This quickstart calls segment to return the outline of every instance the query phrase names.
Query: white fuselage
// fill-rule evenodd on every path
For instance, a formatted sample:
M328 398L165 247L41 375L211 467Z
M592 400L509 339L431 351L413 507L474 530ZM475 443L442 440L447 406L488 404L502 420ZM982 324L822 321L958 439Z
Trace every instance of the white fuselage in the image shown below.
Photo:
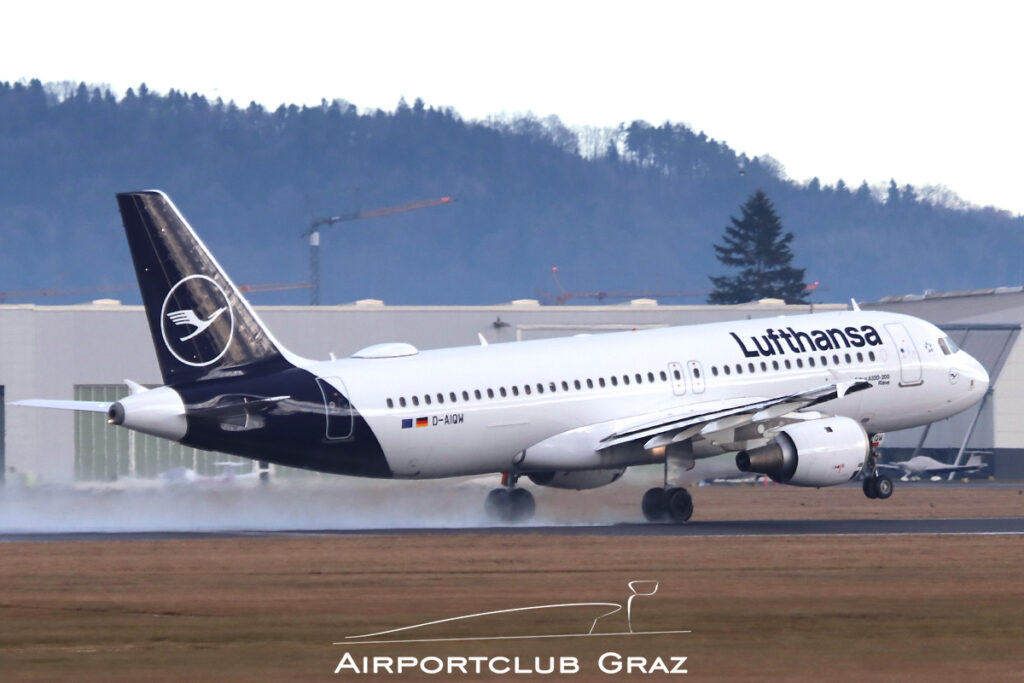
M866 381L871 387L820 406L825 413L857 419L870 434L901 429L944 419L979 401L989 380L980 363L962 351L950 353L938 344L944 333L929 323L912 317L888 313L852 311L447 349L383 358L352 358L312 363L306 369L336 386L367 421L380 443L392 471L398 477L442 477L512 470L523 452L549 437L582 427L692 406L721 406L798 393L818 386ZM630 465L654 461L641 451Z

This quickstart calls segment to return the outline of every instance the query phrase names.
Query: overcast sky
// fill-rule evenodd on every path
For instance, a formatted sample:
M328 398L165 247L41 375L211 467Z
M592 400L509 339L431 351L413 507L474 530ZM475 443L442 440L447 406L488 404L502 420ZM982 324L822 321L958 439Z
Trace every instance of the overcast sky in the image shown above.
M171 88L275 108L280 103L312 104L341 97L360 107L393 109L400 97L454 108L467 119L508 111L557 115L569 125L611 126L636 120L683 122L749 155L772 154L795 180L836 180L946 185L971 202L1024 213L1022 87L1024 2L878 2L861 0L822 2L531 2L311 2L300 0L262 5L249 2L38 2L6 3L0 14L0 80L82 81L109 84L118 92L142 82L161 93Z

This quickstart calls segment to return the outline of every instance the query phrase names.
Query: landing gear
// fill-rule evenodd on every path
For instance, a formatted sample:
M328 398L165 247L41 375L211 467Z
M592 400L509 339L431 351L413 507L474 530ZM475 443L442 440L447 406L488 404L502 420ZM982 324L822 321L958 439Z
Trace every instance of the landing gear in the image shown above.
M648 490L642 498L641 505L644 516L648 521L669 521L680 523L688 521L692 515L693 509L693 500L686 488L676 487L668 488L653 488Z
M515 478L509 477L511 484L491 490L486 497L484 505L487 516L494 521L507 522L523 522L532 518L535 512L536 506L533 496L529 490L514 487Z
M894 485L891 479L887 476L878 474L877 465L877 454L873 449L868 460L868 465L865 471L862 487L865 496L870 499L888 499L893 493L894 489Z

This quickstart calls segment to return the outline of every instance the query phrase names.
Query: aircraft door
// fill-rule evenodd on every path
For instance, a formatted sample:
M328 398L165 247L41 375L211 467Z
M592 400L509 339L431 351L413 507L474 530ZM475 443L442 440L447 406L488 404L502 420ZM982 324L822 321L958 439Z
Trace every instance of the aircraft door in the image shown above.
M668 365L668 371L672 384L673 391L675 395L684 395L686 392L686 380L683 374L682 366L677 362L670 362Z
M341 440L351 438L353 431L353 414L344 383L339 377L323 378L317 377L316 380L323 396L326 420L325 437L329 440Z
M704 392L705 384L702 365L699 361L692 360L687 362L687 368L693 393L700 394Z
M885 326L898 351L900 364L900 386L914 386L923 383L921 360L913 340L905 326L901 323L887 323Z

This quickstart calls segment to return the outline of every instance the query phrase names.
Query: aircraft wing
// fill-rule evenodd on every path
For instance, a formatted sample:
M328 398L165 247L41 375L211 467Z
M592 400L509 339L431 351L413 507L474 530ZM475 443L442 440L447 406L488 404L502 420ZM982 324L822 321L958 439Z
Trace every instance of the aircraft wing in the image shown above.
M105 413L110 409L112 402L79 401L75 400L39 399L28 399L11 402L11 405L48 408L53 409L70 410Z
M866 380L850 383L833 383L793 394L730 405L714 404L692 407L687 412L670 412L652 416L648 415L617 422L615 431L600 440L597 451L629 443L642 442L645 449L681 442L699 435L712 433L776 419L793 412L806 409L872 387Z

